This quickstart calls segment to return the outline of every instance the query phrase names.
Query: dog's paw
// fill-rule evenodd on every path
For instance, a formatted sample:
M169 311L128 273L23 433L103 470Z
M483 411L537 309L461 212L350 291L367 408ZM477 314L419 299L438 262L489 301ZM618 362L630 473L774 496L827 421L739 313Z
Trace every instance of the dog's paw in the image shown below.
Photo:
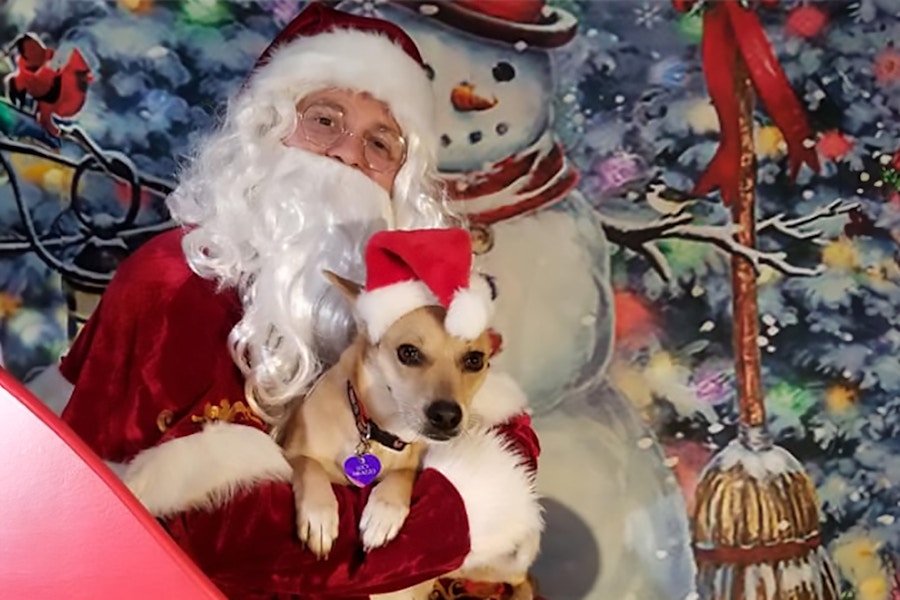
M364 508L360 524L360 532L364 548L367 552L375 548L381 547L395 538L399 532L409 512L409 505L393 502L388 502L380 498L373 492Z
M298 512L297 519L299 538L318 558L327 558L339 533L339 513L337 500L333 498L333 502L323 502L315 503L307 501L299 503L297 507Z

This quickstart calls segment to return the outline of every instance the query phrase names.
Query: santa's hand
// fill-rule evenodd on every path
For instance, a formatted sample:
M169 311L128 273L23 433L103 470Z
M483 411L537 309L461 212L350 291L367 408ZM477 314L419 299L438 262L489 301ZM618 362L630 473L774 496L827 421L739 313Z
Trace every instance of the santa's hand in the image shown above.
M366 552L385 545L397 536L409 513L411 492L415 477L415 471L392 471L373 490L363 511L360 523L360 533L364 548Z

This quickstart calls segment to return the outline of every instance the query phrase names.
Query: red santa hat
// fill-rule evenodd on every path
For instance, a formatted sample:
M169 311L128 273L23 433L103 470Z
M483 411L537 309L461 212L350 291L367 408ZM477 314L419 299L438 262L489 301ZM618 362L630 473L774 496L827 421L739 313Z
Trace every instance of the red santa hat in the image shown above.
M296 100L310 93L329 87L345 88L365 92L388 105L414 153L422 143L430 151L437 146L434 131L434 96L420 53L411 38L395 24L380 19L344 13L313 1L287 25L260 56L245 88L259 98L281 97L287 92Z
M381 231L372 236L367 246L365 255L367 274L365 289L357 299L357 312L371 340L376 343L396 320L415 309L427 306L443 306L447 311L444 323L445 329L452 335L465 339L474 339L487 329L492 312L495 293L491 282L483 275L472 272L472 258L471 239L467 231L456 228L402 231Z

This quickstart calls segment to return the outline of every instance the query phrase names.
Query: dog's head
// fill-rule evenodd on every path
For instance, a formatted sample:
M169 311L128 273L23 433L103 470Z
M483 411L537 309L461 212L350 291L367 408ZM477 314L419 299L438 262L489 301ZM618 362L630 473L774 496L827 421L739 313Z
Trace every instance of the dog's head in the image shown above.
M442 306L427 306L414 309L394 321L375 343L367 339L363 369L371 389L367 396L370 411L381 416L381 426L410 441L418 440L442 441L452 439L465 428L473 399L486 377L493 345L488 330L471 340L451 335L444 326L446 311ZM361 286L327 271L328 279L353 303L360 294ZM365 327L359 327L360 335L365 337Z

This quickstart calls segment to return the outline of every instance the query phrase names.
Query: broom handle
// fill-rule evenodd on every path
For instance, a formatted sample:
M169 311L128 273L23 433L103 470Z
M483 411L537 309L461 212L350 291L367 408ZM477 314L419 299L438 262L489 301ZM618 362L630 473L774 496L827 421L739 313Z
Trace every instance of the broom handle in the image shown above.
M766 424L765 409L761 381L761 356L758 342L759 334L757 292L757 275L751 261L734 253L731 258L732 274L734 329L734 348L738 386L739 422L743 427L759 427ZM738 54L735 67L735 93L739 102L740 160L740 181L738 198L732 208L732 221L739 227L735 236L737 242L748 248L756 248L755 193L756 161L753 128L754 95L747 67L742 57Z

